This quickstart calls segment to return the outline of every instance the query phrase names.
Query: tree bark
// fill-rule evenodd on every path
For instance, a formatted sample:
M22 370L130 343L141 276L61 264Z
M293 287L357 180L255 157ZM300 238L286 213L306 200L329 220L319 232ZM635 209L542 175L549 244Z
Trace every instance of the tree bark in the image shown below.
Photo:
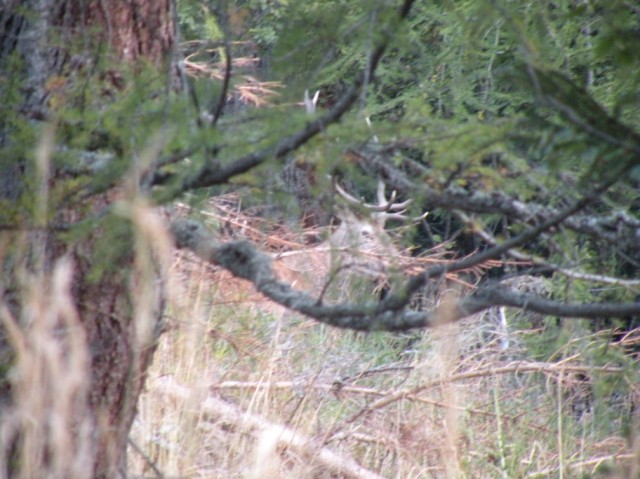
M0 361L4 365L0 370L0 477L87 477L86 473L98 478L126 477L127 437L136 413L136 406L162 325L163 297L158 277L146 278L134 266L136 259L130 225L125 226L113 247L122 248L115 263L97 274L95 267L102 259L103 236L112 233L102 224L73 242L47 229L48 223L78 221L107 207L115 196L109 192L91 197L88 209L86 204L72 204L43 226L25 215L12 227L10 218L0 215L5 231L1 237L12 246L2 250L0 284ZM124 87L121 65L133 72L140 65L151 65L167 75L168 85L178 85L173 7L172 0L133 0L125 2L36 0L22 1L9 0L0 10L0 71L20 70L20 116L37 129L44 128L43 120L48 120L58 92L76 81L78 75L98 72L112 87L105 100ZM73 393L77 418L62 427L56 411L47 411L56 400L47 396L57 394L55 378L43 378L31 394L42 396L43 413L42 424L27 424L29 419L20 408L25 407L24 378L12 373L35 358L31 345L36 344L34 333L38 323L23 293L24 274L29 277L53 275L62 258L74 267L69 291L81 330L80 336L73 336L73 327L58 318L47 341L59 341L63 357L71 351L74 338L81 337L85 343L90 378L86 390L79 388ZM22 201L31 181L25 173L26 158L4 157L0 170L0 202ZM131 291L140 290L142 281L152 284L152 301L147 337L142 337L135 316L137 305ZM70 432L71 447L86 454L83 464L63 464L54 456L58 447L53 441ZM11 152L13 138L9 121L0 119L0 147ZM42 295L57 287L44 281ZM53 170L48 184L61 180ZM39 361L45 375L50 371L45 361ZM39 434L38 451L33 449L33 438ZM39 470L27 465L29 461L38 464Z

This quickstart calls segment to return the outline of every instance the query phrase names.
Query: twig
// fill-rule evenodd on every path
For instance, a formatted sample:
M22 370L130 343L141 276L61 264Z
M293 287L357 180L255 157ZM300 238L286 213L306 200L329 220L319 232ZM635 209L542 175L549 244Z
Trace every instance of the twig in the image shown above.
M224 44L223 50L225 55L225 65L222 89L216 104L212 107L210 112L211 116L211 120L209 124L211 128L215 127L223 112L227 101L227 95L230 83L232 72L232 58L230 46L227 40Z
M615 453L609 455L596 457L591 459L570 464L567 467L574 470L577 469L581 469L585 467L591 467L594 472L602 463L609 461L632 461L637 459L636 454L630 453L621 453L617 454ZM524 477L530 478L555 477L559 472L559 468L549 468L542 470L536 471L528 474Z
M497 375L516 373L541 372L554 374L563 372L578 373L589 373L593 372L610 373L620 373L624 371L624 368L611 366L603 366L597 367L593 366L563 365L559 366L555 364L535 362L521 362L512 363L502 367L481 369L452 375L448 377L429 382L412 388L398 391L376 401L350 417L346 422L351 423L357 420L363 415L385 407L392 403L415 395L427 389L447 383L451 383L481 377L489 377Z
M141 448L138 444L129 437L127 439L128 444L141 456L146 464L152 469L156 476L156 477L161 479L166 478L164 474L156 465L151 459Z

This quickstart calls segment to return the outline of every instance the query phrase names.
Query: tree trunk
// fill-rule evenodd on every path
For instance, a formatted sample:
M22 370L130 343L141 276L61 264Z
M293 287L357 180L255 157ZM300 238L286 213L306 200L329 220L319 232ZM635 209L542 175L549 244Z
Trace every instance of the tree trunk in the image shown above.
M88 218L107 207L116 195L109 190L92 196L88 204L68 204L54 215L42 207L44 191L62 180L53 168L38 187L29 166L29 152L23 157L2 154L0 169L0 210L13 210L13 216L0 212L0 244L0 453L0 477L125 477L127 440L136 411L136 406L160 331L163 301L157 276L138 265L131 225L121 218L117 226L98 221L91 231L73 239L62 237L46 225L63 222L71 223ZM105 94L105 102L126 86L124 67L128 73L151 64L167 75L167 84L175 87L179 83L174 52L175 30L172 0L131 0L126 2L34 0L8 0L0 10L0 72L11 70L10 76L0 73L2 96L8 95L17 69L19 74L20 111L15 116L42 133L36 149L35 162L50 155L56 147L43 120L48 120L59 101L56 95L90 75L100 75L103 82L112 86ZM0 116L0 146L3 153L19 151L14 125L4 114ZM112 264L102 266L106 237L111 248L119 249ZM145 325L140 324L140 297L132 297L144 289L149 293L144 307ZM41 212L30 217L19 209L31 192L32 210ZM90 379L84 378L72 376L84 370ZM72 304L63 303L67 292Z

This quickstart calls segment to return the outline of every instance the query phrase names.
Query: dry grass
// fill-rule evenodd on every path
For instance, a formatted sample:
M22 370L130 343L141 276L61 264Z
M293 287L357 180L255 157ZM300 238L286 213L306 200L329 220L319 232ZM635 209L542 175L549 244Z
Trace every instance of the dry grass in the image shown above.
M41 275L25 276L22 302L24 306L21 317L16 317L5 302L0 303L0 315L3 328L15 354L11 375L14 403L11 408L6 408L0 424L0 477L5 477L9 464L13 464L13 477L85 478L90 476L92 470L91 429L92 424L86 400L89 383L89 355L83 331L71 295L72 265L66 258L57 263L50 276ZM20 442L19 457L6 448L15 441Z
M273 307L251 292L251 287L216 269L175 253L167 319L169 329L161 340L131 435L129 459L131 477L248 478L349 478L638 477L638 375L631 359L625 360L620 350L638 345L638 330L607 345L606 336L575 328L566 341L541 357L540 348L543 320L498 310L435 330L410 335L362 334L332 329ZM90 475L92 460L91 422L86 403L89 373L86 344L70 291L72 265L62 259L49 274L25 275L20 318L3 304L0 316L15 353L11 378L17 405L2 418L1 444L5 446L21 431L21 457L13 457L6 448L1 449L0 478L9 460L21 466L16 477L84 478ZM141 278L152 271L151 258L167 257L167 237L147 206L133 203L131 213L138 232L136 267ZM230 228L229 236L246 235L267 249L294 248L298 237L241 222L243 230ZM136 319L142 339L154 300L141 282L136 287ZM459 293L460 285L453 282L450 291L440 291L431 301L442 302ZM608 355L609 361L598 360L596 353ZM600 472L606 464L611 474ZM446 260L438 255L429 261Z
M148 477L241 478L388 478L599 477L637 477L638 443L620 435L627 426L637 436L638 429L629 416L639 383L633 368L605 364L595 367L592 351L605 343L600 337L585 332L543 359L531 360L540 331L530 329L538 320L499 310L436 330L411 335L361 334L333 329L264 305L246 286L207 265L193 263L178 254L173 265L183 288L173 294L169 332L163 336L131 437L130 465L132 474ZM613 464L612 476L597 475L603 464ZM614 383L618 391L599 391L602 384ZM435 301L444 301L453 292L440 292ZM609 351L617 352L623 345L611 343ZM295 238L279 235L279 241L295 242ZM575 344L583 345L583 352L576 354ZM268 247L268 240L252 237Z

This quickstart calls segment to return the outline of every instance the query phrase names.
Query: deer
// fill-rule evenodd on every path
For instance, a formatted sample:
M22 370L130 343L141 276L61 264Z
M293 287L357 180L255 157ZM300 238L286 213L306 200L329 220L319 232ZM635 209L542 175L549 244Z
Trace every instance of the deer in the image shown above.
M331 303L367 299L375 296L388 282L390 276L401 262L402 252L395 246L392 238L385 228L388 220L407 221L406 211L411 201L398 202L395 191L387 198L385 184L381 179L378 183L375 203L368 203L351 195L334 179L333 192L341 200L336 205L336 216L341 222L320 244L304 247L290 247L282 252L272 254L272 268L277 279L324 302ZM197 282L201 280L212 286L213 301L226 307L238 314L244 309L280 318L287 314L287 308L277 304L256 292L249 281L235 277L227 271L208 264L202 264L189 253L181 253L177 258L176 267L186 284L191 277ZM194 294L200 295L201 287L195 287Z
M340 220L339 225L323 242L314 246L285 251L273 255L272 267L278 279L323 301L335 302L375 295L376 290L385 285L393 268L394 260L403 256L385 229L388 220L408 221L406 211L412 200L397 201L397 194L394 190L387 199L385 181L378 180L375 204L366 202L351 195L333 177L332 182L334 192L341 200L336 209L336 217ZM284 311L284 307L272 303L256 293L251 294L252 287L248 287L245 281L232 278L229 273L223 271L224 280L216 282L225 285L221 292L228 303L238 303L236 297L247 298L246 303L253 303L262 311L279 314ZM316 91L312 97L306 89L302 104L309 116L315 114L320 92ZM426 213L412 221L422 221ZM371 129L371 121L366 117L367 124ZM378 141L374 134L373 141Z
M367 203L349 194L335 179L332 185L336 194L341 198L343 203L338 205L336 215L341 222L323 243L307 248L280 253L275 256L273 266L277 276L294 287L315 296L320 300L336 301L350 299L359 293L373 294L376 287L384 284L392 268L393 259L401 256L400 250L394 245L391 237L385 229L388 220L408 221L406 211L412 200L397 202L395 190L388 199L385 192L386 188L385 182L379 179L376 194L377 204Z

